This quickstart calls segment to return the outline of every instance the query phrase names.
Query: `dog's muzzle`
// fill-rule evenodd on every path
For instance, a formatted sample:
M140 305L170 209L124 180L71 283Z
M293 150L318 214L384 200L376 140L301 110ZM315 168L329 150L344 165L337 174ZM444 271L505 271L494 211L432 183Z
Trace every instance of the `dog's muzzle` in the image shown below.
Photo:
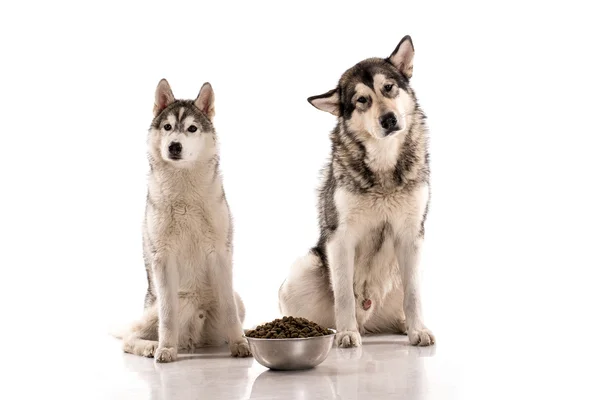
M177 160L181 159L182 147L181 143L177 142L171 142L168 147L169 154L169 158L173 160Z
M398 121L397 117L396 116L393 112L389 112L380 117L379 121L381 126L385 131L385 135L387 136L396 131L399 130Z

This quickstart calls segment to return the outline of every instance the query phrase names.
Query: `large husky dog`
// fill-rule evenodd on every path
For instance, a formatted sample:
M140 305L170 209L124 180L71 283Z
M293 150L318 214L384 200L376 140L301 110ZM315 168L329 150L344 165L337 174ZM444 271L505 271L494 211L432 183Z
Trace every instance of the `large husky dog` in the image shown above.
M317 245L305 256L297 260L279 291L280 309L284 315L302 316L338 330L336 341L340 347L352 347L361 345L361 333L408 333L410 344L425 346L433 344L435 339L423 322L417 273L429 200L429 177L428 136L424 115L409 84L412 75L414 50L411 37L405 36L388 59L372 58L358 63L343 74L336 88L326 93L307 99L314 107L339 117L337 125L330 135L332 146L331 161L326 165L319 200L320 238Z
M156 89L153 121L148 136L148 155L151 171L149 175L146 211L143 233L143 244L148 283L143 316L124 336L124 352L155 358L159 362L175 361L179 349L193 349L197 346L218 344L228 342L232 356L250 356L249 348L243 336L242 323L245 311L241 298L233 291L232 274L232 243L233 227L219 169L218 143L212 121L214 114L214 94L210 83L204 83L196 100L176 100L167 81L162 79Z

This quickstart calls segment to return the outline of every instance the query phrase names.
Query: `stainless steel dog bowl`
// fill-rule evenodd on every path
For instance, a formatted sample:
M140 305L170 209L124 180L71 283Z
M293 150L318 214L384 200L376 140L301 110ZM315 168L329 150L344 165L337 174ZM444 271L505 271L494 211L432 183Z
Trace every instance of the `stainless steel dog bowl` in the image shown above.
M330 335L306 338L266 339L247 337L248 342L252 353L257 362L266 367L275 370L299 370L312 368L322 363L328 355L333 345L335 332Z

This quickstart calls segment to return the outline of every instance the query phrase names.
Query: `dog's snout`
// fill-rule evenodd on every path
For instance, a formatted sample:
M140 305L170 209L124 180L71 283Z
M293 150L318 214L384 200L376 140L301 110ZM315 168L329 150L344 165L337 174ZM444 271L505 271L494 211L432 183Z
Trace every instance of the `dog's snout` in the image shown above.
M396 126L398 121L397 120L396 116L393 112L389 112L380 117L380 123L383 128L387 131L389 131L393 130Z
M182 146L181 143L177 142L171 142L168 147L169 155L173 158L179 158L181 155L182 150Z

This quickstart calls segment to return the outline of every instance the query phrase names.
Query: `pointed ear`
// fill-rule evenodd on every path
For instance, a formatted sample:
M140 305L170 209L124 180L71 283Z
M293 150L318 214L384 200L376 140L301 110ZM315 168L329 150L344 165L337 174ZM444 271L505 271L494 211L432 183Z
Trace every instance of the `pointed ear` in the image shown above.
M166 79L162 79L159 83L156 89L155 94L155 100L153 112L155 117L161 112L169 105L175 101L172 91L169 84Z
M337 88L320 95L310 97L307 99L309 103L318 109L324 111L328 112L336 116L340 116L340 109L339 104L340 100L338 88Z
M388 59L400 72L410 79L412 76L413 70L413 66L414 48L411 37L407 35L402 39Z
M202 86L198 95L195 101L194 100L194 105L204 113L211 121L215 115L214 102L214 92L210 83L206 82Z

